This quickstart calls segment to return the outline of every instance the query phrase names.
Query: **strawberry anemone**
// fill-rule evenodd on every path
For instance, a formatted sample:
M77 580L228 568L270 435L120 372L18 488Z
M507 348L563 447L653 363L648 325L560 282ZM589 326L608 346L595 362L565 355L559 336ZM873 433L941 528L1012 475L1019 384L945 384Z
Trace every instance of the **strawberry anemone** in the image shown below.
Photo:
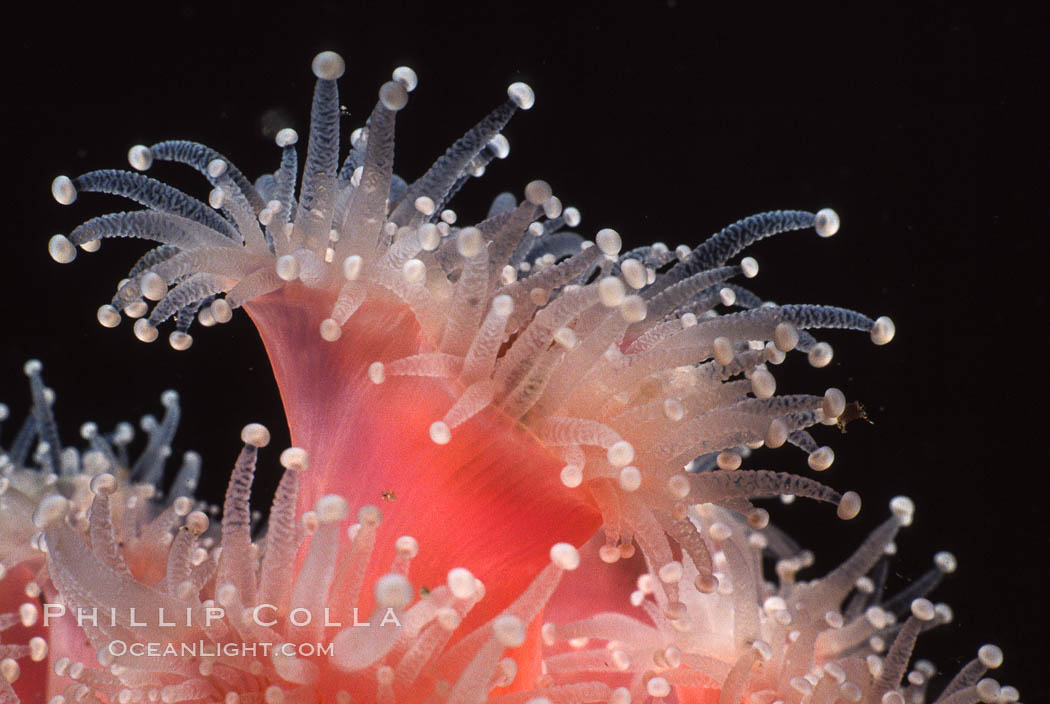
M152 343L162 322L176 318L168 342L178 350L191 346L190 326L223 323L241 306L251 315L271 357L295 446L281 455L286 468L263 539L253 539L246 501L258 449L269 441L265 428L246 426L217 537L207 545L208 517L183 503L160 536L171 545L166 569L138 575L114 534L141 534L161 518L131 513L124 528L106 527L110 495L156 485L160 475L103 471L89 481L90 500L61 494L34 509L51 583L67 603L109 604L113 596L83 588L88 575L69 566L102 552L99 580L148 604L195 609L226 607L225 622L187 633L211 642L330 643L336 651L226 662L174 658L152 676L153 661L113 654L108 644L137 632L100 631L91 640L110 676L72 685L124 702L157 696L166 701L485 701L740 701L797 700L815 687L820 700L875 701L903 693L911 642L936 611L923 597L936 575L907 599L916 618L897 628L894 609L852 594L879 563L908 504L845 565L806 591L793 578L807 561L751 499L786 494L829 502L843 520L858 514L860 498L795 474L740 468L751 447L791 444L805 451L814 472L831 466L833 451L818 445L806 428L837 422L847 409L842 391L778 396L771 368L798 350L817 368L829 364L833 350L809 331L828 327L865 331L881 346L895 335L892 321L824 305L774 305L730 280L759 273L751 256L731 264L746 246L771 235L808 228L829 237L840 227L835 211L771 210L729 225L695 248L657 244L624 251L619 233L603 227L589 240L577 233L581 214L563 204L544 180L528 183L522 200L502 193L477 225L459 226L448 199L510 148L501 130L516 111L533 107L533 91L523 83L411 184L393 173L394 125L418 80L411 68L396 68L365 125L353 132L348 156L339 162L341 56L318 54L310 133L301 180L295 130L277 132L281 167L252 183L224 156L200 144L174 140L129 150L133 172L108 170L54 179L52 193L67 206L85 191L125 196L147 208L96 217L48 243L53 258L65 264L109 236L155 241L97 316L107 328L133 317L136 338ZM212 183L208 204L140 173L164 160L193 166ZM371 614L372 631L294 623L297 608L321 618L324 606ZM582 561L602 599L556 585ZM779 587L762 579L762 554L777 556ZM550 614L569 614L570 622L547 627L540 615L548 601ZM560 643L578 651L590 639L605 642L597 652L557 652ZM248 616L272 605L276 620L263 626ZM820 640L822 632L848 624L852 636ZM363 508L351 523L347 501L381 504ZM884 659L873 639L895 636ZM644 608L642 621L614 613ZM390 613L403 629L381 629Z
M892 501L893 515L841 566L822 579L801 583L795 575L810 559L770 525L756 528L735 513L707 503L692 506L689 517L710 543L719 580L717 593L702 593L697 569L687 554L652 574L639 554L610 566L599 558L600 541L590 541L581 552L565 542L552 545L546 565L495 618L472 630L466 619L487 597L484 585L464 567L450 570L441 584L415 594L409 580L423 551L417 540L401 535L383 574L371 584L381 511L364 505L347 528L348 504L339 494L323 495L310 511L297 515L297 494L311 470L306 452L293 447L280 454L285 471L272 504L264 535L253 537L247 499L260 450L268 444L269 432L259 424L246 425L219 522L209 520L220 508L190 498L201 472L201 457L187 451L171 485L160 481L179 415L177 394L165 392L163 418L143 417L147 439L136 456L127 451L133 434L127 422L106 433L90 422L82 425L83 449L62 444L50 411L55 395L42 385L39 362L28 362L34 409L2 456L0 564L5 565L0 621L0 694L5 702L335 702L362 701L625 702L663 699L681 702L771 702L784 695L811 695L808 701L921 701L934 667L919 660L898 689L917 633L952 616L949 608L921 597L956 566L950 553L937 554L934 569L891 598L881 596L890 545L898 529L910 523L915 507L903 496ZM985 645L936 701L1016 701L1016 691L981 676L1003 660L998 648ZM756 579L762 553L784 556L775 565L779 586ZM522 647L542 619L543 665ZM777 682L801 662L812 664L804 675ZM681 610L668 597L672 584L677 587ZM286 568L305 547L302 566Z

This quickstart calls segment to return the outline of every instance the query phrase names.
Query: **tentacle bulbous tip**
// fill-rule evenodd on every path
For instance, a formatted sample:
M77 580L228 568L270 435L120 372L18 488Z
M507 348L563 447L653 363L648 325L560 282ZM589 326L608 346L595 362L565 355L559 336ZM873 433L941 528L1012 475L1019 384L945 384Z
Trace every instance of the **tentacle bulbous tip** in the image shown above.
M934 556L934 563L938 570L945 574L949 574L955 572L958 566L958 561L953 553L946 551L939 551Z
M1000 697L1002 688L998 682L990 677L979 680L975 687L975 692L982 704L993 704L1002 701Z
M436 205L433 200L433 199L428 196L419 196L413 203L415 210L421 214L430 217L436 212Z
M521 82L516 82L508 86L507 93L509 98L522 110L529 110L535 104L535 95L533 90L527 83Z
M800 338L798 330L791 322L779 322L774 329L774 337L773 341L777 349L783 352L788 352L793 350L797 345Z
M193 511L188 514L185 520L185 527L196 535L201 535L207 531L210 524L210 522L206 514L201 511Z
M51 187L52 195L59 204L66 205L72 204L77 199L77 191L72 181L68 176L60 175L53 180Z
M342 328L334 318L325 318L320 325L320 335L325 341L332 342L339 340L342 334Z
M750 527L756 530L761 530L765 528L769 525L770 517L769 513L765 509L755 508L747 513L747 521Z
M167 293L168 289L167 284L162 277L152 271L148 271L141 276L139 280L139 286L143 296L148 299L154 301L160 301Z
M298 259L289 253L278 258L275 263L275 271L279 278L287 282L295 281L298 277L300 272L300 267Z
M911 602L910 609L912 614L921 621L932 621L936 615L933 603L924 598L917 598Z
M521 619L515 616L509 615L503 615L495 619L493 623L493 632L497 640L506 647L517 647L524 643L526 635L525 626Z
M217 210L223 207L226 202L226 192L220 187L216 187L209 192L208 197L208 203L212 208Z
M908 496L896 496L890 500L890 509L902 526L909 526L912 522L914 517L915 507L914 503Z
M225 299L219 298L212 302L209 308L211 315L215 322L221 324L229 322L232 318L232 309L230 305Z
M23 364L23 372L27 377L31 377L41 374L43 366L41 361L37 359L31 359Z
M626 466L621 469L618 478L618 483L621 489L627 492L632 492L637 491L641 487L643 479L641 472L637 467L631 466Z
M540 180L534 180L527 184L525 190L525 197L528 202L534 205L542 205L546 202L554 195L551 186L546 181Z
M575 488L581 485L583 478L582 469L577 466L572 464L564 466L560 473L560 480L565 487L570 488Z
M828 366L832 360L834 355L833 349L831 345L825 342L818 342L808 351L808 360L811 366L818 368L822 368Z
M411 585L405 576L398 574L388 574L379 578L375 585L375 591L376 601L385 608L403 609L410 603L414 595Z
M613 444L607 451L607 460L615 467L623 467L630 464L634 460L635 454L634 448L629 442L621 440Z
M641 290L647 283L647 273L646 268L640 260L636 259L627 259L621 262L620 267L625 280L630 287L635 290Z
M382 513L376 506L370 505L364 505L359 508L357 515L357 520L361 525L376 526L380 524L382 520Z
M298 133L292 128L284 128L279 130L275 136L275 142L277 146L283 148L297 144L298 140Z
M343 497L335 494L329 494L321 497L317 502L315 506L315 512L320 523L323 524L331 524L340 522L349 514L349 508L347 502Z
M92 477L88 487L93 494L101 494L99 493L112 494L117 490L118 486L116 478L111 473L103 473Z
M740 465L744 459L740 457L740 453L729 450L724 450L715 457L715 462L718 466L718 469L727 472L740 469Z
M826 419L835 419L842 415L845 409L846 400L842 391L833 387L829 387L825 392L821 408Z
M498 133L489 141L488 146L495 153L495 157L502 160L508 157L510 153L510 147L509 140L502 134Z
M345 71L345 61L341 55L333 51L325 51L316 55L313 60L311 68L316 77L323 80L335 80L341 77Z
M872 341L877 345L884 345L892 341L895 335L895 325L891 318L887 316L882 316L876 319L870 333Z
M454 596L459 599L469 599L474 596L476 587L476 579L470 571L462 567L456 567L449 571L447 577L447 585Z
M472 258L478 256L481 252L485 244L485 242L482 231L475 227L466 227L461 230L457 236L456 247L459 254L466 258Z
M208 175L214 178L218 178L224 175L228 169L228 164L224 159L216 158L208 162L206 168Z
M157 328L149 324L148 320L144 318L139 318L135 323L133 327L134 335L142 342L150 343L156 340L159 334Z
M266 426L259 423L251 423L244 426L241 432L241 439L243 443L259 448L265 448L269 443L271 438L270 433Z
M579 226L582 220L582 215L578 208L571 206L564 208L562 215L566 225L571 228Z
M825 471L834 463L834 451L829 446L823 446L809 454L807 461L809 467L815 471Z
M66 264L71 262L76 258L77 254L76 248L70 240L64 235L60 234L56 234L49 240L48 247L48 251L53 260L61 264Z
M580 565L580 556L578 551L572 544L561 542L552 546L550 550L551 562L561 569L569 571L575 570Z
M63 518L68 512L71 504L68 499L58 494L53 494L44 498L37 506L33 514L33 525L42 530L52 523Z
M358 279L363 269L363 258L359 255L350 255L344 259L342 266L344 278L349 281L353 281Z
M789 435L789 431L786 423L782 420L778 418L771 421L764 440L766 446L774 449L780 447L786 443Z
M3 677L6 682L13 683L18 680L21 674L19 663L13 658L7 657L0 661L0 677Z
M441 231L437 226L432 223L426 223L421 225L418 232L420 244L423 250L430 252L435 251L440 246L442 239ZM445 210L441 216L444 221L446 214L452 211ZM451 219L455 220L453 212Z
M418 541L412 536L405 535L398 538L395 542L395 548L399 556L408 559L414 558L418 555L419 547Z
M751 376L752 391L757 398L769 398L774 395L776 388L776 381L772 374L766 369L756 369Z
M1004 658L1002 650L997 646L993 644L985 644L978 649L978 658L982 665L990 669L996 669L1002 665Z
M398 111L402 109L407 105L408 99L408 91L405 85L397 81L389 81L382 85L379 92L379 99L385 108L392 111Z
M838 232L840 225L840 220L838 214L832 208L825 208L820 210L816 213L814 226L818 235L822 237L830 237L834 235Z
M429 434L432 441L437 444L442 445L449 443L451 439L451 433L447 424L442 421L437 421L432 423L429 429Z
M375 384L382 384L385 380L385 365L381 362L378 361L371 364L368 369L367 374L370 380Z
M661 698L669 696L671 692L671 686L668 680L662 677L657 676L649 679L646 685L646 692L651 696L655 698Z
M418 78L416 72L411 68L407 66L400 66L395 69L392 74L392 79L404 86L405 90L410 93L414 91L418 84Z
M285 469L295 471L305 471L309 466L309 456L305 449L295 447L290 447L283 450L278 461Z
M859 513L861 509L861 497L856 491L847 491L842 496L839 502L836 513L839 518L843 520L850 520L856 517Z
M128 160L130 165L137 171L146 171L151 168L153 161L153 155L151 150L147 146L139 144L130 148L128 154Z
M622 239L618 232L611 228L604 228L599 230L595 237L595 241L600 250L605 254L609 256L617 256L620 252L622 248Z

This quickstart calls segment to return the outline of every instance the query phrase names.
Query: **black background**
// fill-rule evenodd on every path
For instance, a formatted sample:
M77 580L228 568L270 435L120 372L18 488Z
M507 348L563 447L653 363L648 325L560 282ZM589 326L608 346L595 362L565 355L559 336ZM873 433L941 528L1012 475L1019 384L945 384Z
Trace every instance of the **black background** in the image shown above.
M397 170L411 179L502 97L509 81L526 80L535 88L538 104L507 127L512 156L465 189L454 204L463 222L475 220L495 194L544 177L564 202L581 208L585 234L611 225L630 242L694 243L730 222L763 209L835 207L844 221L840 235L825 241L806 231L764 242L751 251L762 267L753 289L780 302L830 303L895 318L899 336L890 346L875 349L862 334L825 335L837 352L831 368L811 371L801 357L775 371L781 390L841 388L868 407L876 424L816 431L837 450L837 464L821 478L839 489L856 488L866 500L861 518L843 525L825 507L796 504L776 513L817 555L817 571L830 569L883 517L889 497L906 492L918 505L916 523L901 534L896 586L926 569L933 551L949 548L960 557L960 570L933 595L953 605L956 622L922 637L917 652L953 672L986 641L1003 645L1007 665L995 675L1035 702L1046 692L1046 459L1035 429L1046 413L1027 400L1040 394L1044 294L1026 277L1039 270L1033 230L1045 229L1045 188L1033 211L1042 223L1015 230L1003 218L1031 202L1005 182L1034 158L1029 150L1001 152L1002 118L1020 111L1011 87L1028 88L988 38L1025 24L1009 14L985 18L958 6L806 15L753 8L734 13L678 3L470 10L434 4L378 6L321 2L287 13L247 2L211 8L172 3L162 9L51 11L10 30L4 50L3 140L5 161L0 394L18 418L28 405L20 366L30 356L43 359L67 443L87 418L105 425L159 410L158 395L168 387L182 391L184 416L175 451L195 448L205 456L205 489L217 498L238 448L238 429L251 419L268 423L278 448L289 442L262 345L242 313L230 325L196 332L193 349L177 354L163 340L148 346L134 340L126 321L116 331L99 328L93 314L144 247L115 241L63 268L46 256L47 238L124 204L89 193L64 210L49 197L53 176L123 166L129 146L169 138L197 139L225 152L250 176L276 168L278 154L265 125L293 125L305 136L312 85L310 58L323 48L341 51L349 66L341 85L349 129L362 122L393 67L407 63L419 73L420 85L399 119ZM750 465L805 472L804 455L790 448L757 456ZM207 184L187 170L167 166L154 174L204 197ZM1009 129L1023 136L1024 125L1008 119Z

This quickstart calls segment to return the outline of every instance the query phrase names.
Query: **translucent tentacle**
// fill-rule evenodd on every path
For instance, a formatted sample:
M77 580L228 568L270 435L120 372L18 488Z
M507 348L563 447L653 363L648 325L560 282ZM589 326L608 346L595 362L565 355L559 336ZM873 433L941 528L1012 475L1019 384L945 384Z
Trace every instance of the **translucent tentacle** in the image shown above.
M86 173L72 180L77 191L98 192L125 197L152 209L192 220L235 240L240 238L232 224L200 201L166 184L140 174L119 170L99 170Z
M217 247L232 246L233 242L231 238L204 224L174 214L151 211L135 211L108 214L94 218L77 227L68 237L73 244L80 244L110 237L129 237L150 240L184 249L202 246Z
M503 341L507 322L513 310L513 303L509 296L498 296L493 299L492 305L474 337L464 359L462 377L465 382L472 383L489 377L496 362L497 354Z
M279 613L283 613L289 603L293 582L292 575L284 568L293 561L299 545L295 521L296 503L298 495L299 471L295 468L288 468L283 474L274 497L267 521L266 545L260 569L259 597L262 602L275 605Z
M393 173L395 112L388 109L380 102L375 107L370 117L368 139L365 151L365 160L360 181L354 193L353 203L342 229L343 234L336 248L336 258L340 261L348 255L355 254L370 259L376 250L387 214L387 204Z
M193 302L214 294L230 289L234 281L224 276L213 274L199 273L191 276L170 291L154 308L149 317L149 324L155 327L169 318L177 311Z
M661 282L665 288L703 270L722 265L732 257L753 243L770 236L784 232L813 227L815 222L815 214L805 211L779 210L756 214L738 221L726 227L695 248L687 258L670 269Z
M176 392L170 390L161 395L161 400L166 410L161 421L146 426L149 438L147 445L132 468L132 478L146 484L156 485L163 476L164 465L171 452L171 445L179 424L181 413Z
M29 379L32 402L31 412L33 419L32 426L27 425L22 427L32 430L26 435L30 438L25 445L25 453L29 452L32 434L38 434L41 440L46 444L49 463L54 473L68 474L70 469L65 468L61 461L62 447L52 408L52 397L45 389L41 375L42 364L36 360L31 360L23 367ZM22 453L21 448L16 448L20 451L15 456Z
M711 503L733 498L754 498L790 494L835 504L839 503L842 497L839 493L820 483L808 478L788 473L762 470L719 471L690 475L693 495Z
M327 243L332 213L330 209L333 202L335 180L338 172L339 130L339 115L338 88L336 80L318 77L314 91L308 146L299 199L299 206L295 221L297 226L302 226L304 247L312 251L320 251Z
M507 100L479 122L451 146L430 168L422 177L412 184L400 201L392 207L390 219L400 224L406 224L416 216L415 202L418 197L429 197L435 204L445 202L448 193L464 170L475 157L505 126L518 108L518 104L512 100Z
M185 140L169 140L152 145L149 149L153 159L179 162L191 166L211 180L214 180L208 172L208 164L219 158L227 164L226 173L249 202L255 215L265 207L265 202L254 186L229 159L210 147L196 142Z
M247 302L283 287L286 282L280 278L273 268L266 268L254 272L235 284L227 293L225 299L231 309L237 309Z
M235 464L227 490L223 508L222 529L222 551L219 561L216 579L218 585L232 584L246 603L255 603L256 592L255 561L251 544L251 517L249 503L257 456L257 447L246 443Z

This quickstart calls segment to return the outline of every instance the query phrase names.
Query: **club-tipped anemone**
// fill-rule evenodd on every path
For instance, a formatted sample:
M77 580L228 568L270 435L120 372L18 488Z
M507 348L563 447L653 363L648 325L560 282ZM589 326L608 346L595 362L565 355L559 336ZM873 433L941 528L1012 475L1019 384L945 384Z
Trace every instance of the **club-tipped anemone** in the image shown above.
M0 563L3 567L0 629L25 642L0 641L0 693L32 700L46 690L55 702L169 702L422 701L435 690L450 692L450 701L477 701L521 672L533 679L541 674L504 657L525 644L527 632L565 573L581 563L577 549L566 542L548 546L546 564L509 604L473 628L469 616L487 597L488 588L468 568L447 562L440 580L421 582L415 564L429 548L408 534L393 540L393 558L378 564L382 510L364 504L352 514L348 500L334 493L320 497L308 512L295 510L303 479L318 468L300 447L279 453L284 471L263 526L250 512L248 502L260 451L271 441L268 429L257 422L245 426L219 519L219 509L191 498L202 463L190 452L167 491L161 478L178 418L178 395L164 393L165 420L146 420L146 447L134 458L126 450L131 439L126 423L108 434L87 423L84 450L62 444L50 410L54 394L43 392L38 361L27 364L34 404L29 420L3 455ZM305 555L298 570L288 569L298 553ZM149 644L149 654L134 651L135 644Z
M958 563L947 551L936 554L933 568L896 595L882 594L897 531L912 523L916 506L906 496L893 499L890 516L844 563L817 580L799 578L814 559L769 523L768 514L741 515L709 503L691 505L687 517L711 556L713 576L702 574L688 549L660 566L603 555L610 547L597 539L580 550L565 541L549 546L544 566L530 582L519 585L514 600L472 628L470 618L489 598L489 587L467 567L447 562L441 580L421 582L416 569L427 543L405 534L393 541L393 558L379 558L383 511L371 504L356 509L338 493L321 496L307 512L295 509L304 479L319 468L302 448L286 448L278 456L284 471L265 521L250 513L248 501L261 450L270 444L270 431L259 423L246 424L221 511L192 497L202 461L189 452L170 487L162 479L179 414L177 393L163 394L164 419L145 418L143 450L130 454L130 423L102 433L92 422L81 427L86 448L62 444L51 410L55 395L42 385L39 362L27 363L33 401L29 417L4 454L0 487L0 634L0 694L17 703L46 692L50 702L426 702L627 702L674 696L678 702L922 702L936 667L924 659L908 664L918 634L953 617L950 608L925 598ZM984 675L1003 663L1002 651L986 644L945 688L936 702L1016 702L1017 691ZM763 557L775 557L775 583L762 574ZM288 569L298 552L305 557L296 570ZM528 647L538 633L543 652Z
M642 670L622 690L582 679L565 685L538 664L543 641L537 615L574 550L601 532L594 549L611 584L636 551L662 586L644 592L674 624L733 593L739 569L752 569L754 597L766 589L755 561L767 545L725 547L748 529L772 544L790 576L777 573L788 592L797 568L773 530L755 498L789 494L831 503L842 520L858 515L861 498L797 474L742 467L743 457L759 445L800 447L813 471L828 469L835 457L807 429L837 423L849 408L842 390L779 396L772 368L799 351L817 368L830 364L834 350L811 331L834 328L864 331L880 346L894 338L894 322L831 306L772 304L733 281L758 275L758 262L740 252L765 237L807 228L826 238L841 228L835 211L777 210L747 217L720 230L695 248L657 244L625 250L619 232L597 227L591 240L579 234L580 212L562 202L545 180L527 183L522 199L502 193L479 222L467 225L447 204L460 187L510 151L501 131L515 112L532 108L536 96L523 82L510 85L506 100L458 140L412 184L394 174L394 124L418 78L403 66L384 84L367 123L351 133L349 153L341 164L338 80L346 64L329 51L313 61L317 79L302 177L295 130L279 130L280 168L251 182L230 160L206 146L179 140L130 149L132 172L109 170L55 179L51 192L66 206L88 191L125 196L146 208L96 217L48 244L54 259L65 264L106 237L135 237L159 243L139 259L97 318L106 328L132 317L135 337L152 343L169 317L176 320L168 342L178 350L191 347L191 323L221 324L243 306L261 333L277 379L296 450L281 455L296 501L270 513L270 531L285 535L284 575L271 577L252 542L246 503L260 429L247 430L224 509L213 599L242 607L253 602L268 577L320 605L329 584L349 584L365 606L407 603L397 567L410 558L412 583L477 606L438 608L429 617L447 629L456 678L439 665L421 665L434 696L451 701L481 701L496 685L553 701L638 701L710 683ZM783 654L776 674L748 637L765 623L750 600L747 628L728 632L712 657L730 665L717 687L728 697L800 684L817 664L846 653L825 641L769 645ZM369 692L380 701L414 701L415 679L404 680L397 664L368 662L349 634L330 641L346 654L324 664L348 673L369 667ZM143 174L167 160L195 167L212 184L206 203ZM839 609L853 582L844 593L804 602L805 619ZM858 683L864 697L899 695L901 678L875 676L883 684ZM343 530L349 502L382 502L359 513L357 528ZM276 675L306 678L311 666L281 662ZM376 652L398 652L394 643L371 643ZM705 525L704 510L726 518ZM751 665L764 672L752 687ZM653 632L667 635L651 613ZM72 509L54 504L59 519ZM530 618L516 611L525 598Z
M772 211L730 225L694 249L655 245L624 251L620 233L601 227L590 241L575 232L581 216L562 204L543 180L527 184L522 201L503 193L478 225L460 227L446 204L461 185L508 149L500 131L515 111L533 106L533 91L519 82L508 88L508 99L461 138L420 178L410 185L393 174L394 123L417 79L403 67L383 87L368 124L354 133L348 157L339 165L338 55L325 53L315 60L316 85L306 162L296 196L298 135L288 129L278 132L281 168L251 184L229 160L203 145L176 141L132 148L129 161L140 170L165 160L196 166L213 184L209 206L153 179L132 172L100 171L54 181L58 202L71 203L80 191L98 191L130 197L148 209L97 217L49 245L61 262L78 246L106 237L140 237L161 243L138 262L98 317L107 327L135 316L134 335L147 342L158 338L158 326L174 314L177 323L168 340L179 350L191 346L189 328L195 317L208 324L228 320L233 309L244 306L262 333L281 389L294 441L325 461L303 488L303 510L325 493L456 498L393 523L422 535L420 520L443 524L442 554L473 549L478 533L501 545L497 562L535 573L551 540L583 543L602 522L610 546L638 543L646 554L661 561L672 549L667 537L690 527L683 514L687 501L711 500L746 512L751 497L791 492L839 504L843 497L807 478L751 470L702 476L683 472L686 462L758 443L799 446L817 470L829 466L834 453L816 443L805 428L836 421L841 394L774 396L776 381L768 368L793 350L806 351L815 367L830 362L831 348L807 331L835 327L868 331L879 345L893 337L893 322L827 306L769 304L729 280L758 273L754 258L729 262L749 244L771 235L809 227L828 237L840 228L835 211ZM854 515L852 494L839 515ZM709 559L699 559L699 569L710 575Z
M758 523L707 503L690 507L689 518L711 545L718 584L712 591L688 553L653 570L640 565L633 581L629 571L621 571L618 588L585 604L559 597L582 589L610 566L603 565L594 544L584 548L581 568L566 578L555 595L541 631L545 646L544 673L534 693L569 702L568 692L605 687L610 702L646 701L672 693L683 703L861 702L866 703L1016 701L1016 691L983 676L1002 664L1002 652L988 644L932 699L928 690L937 669L929 660L910 661L917 636L952 619L951 607L925 598L958 563L950 552L937 552L930 570L894 595L883 593L898 530L911 524L916 509L910 499L899 496L891 502L891 516L868 537L846 561L821 578L804 579L801 574L814 563L814 554L800 550L768 521ZM773 576L764 574L763 558L774 558Z

